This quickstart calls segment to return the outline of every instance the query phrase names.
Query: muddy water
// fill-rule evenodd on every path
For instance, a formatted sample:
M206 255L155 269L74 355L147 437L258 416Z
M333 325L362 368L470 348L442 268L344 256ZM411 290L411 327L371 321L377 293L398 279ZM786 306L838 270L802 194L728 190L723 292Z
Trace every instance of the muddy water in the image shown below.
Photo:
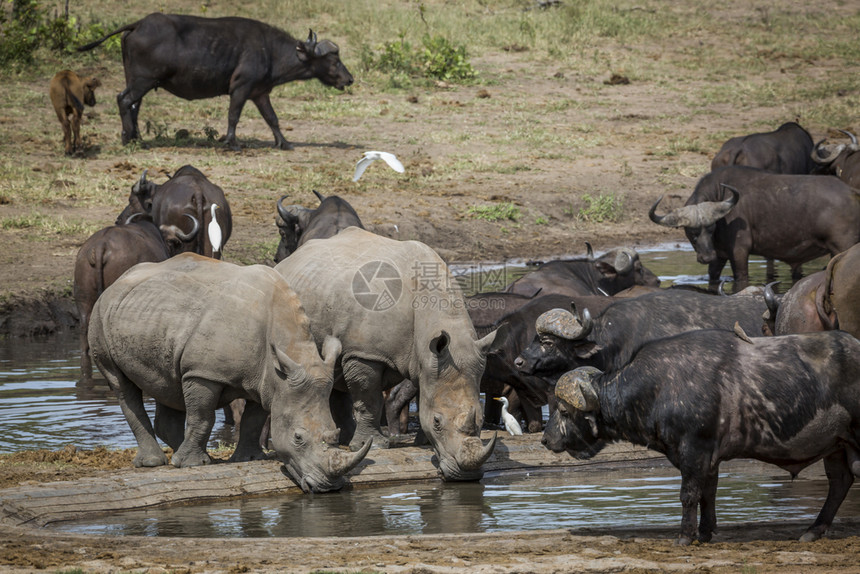
M116 401L101 378L96 377L94 385L82 386L76 382L80 379L77 334L71 333L39 339L0 339L0 452L42 448L56 450L70 443L87 449L102 445L112 448L130 448L136 444ZM688 244L673 244L639 249L643 264L660 277L664 288L678 283L707 286L706 268L696 262L694 253ZM523 260L504 265L488 264L468 264L451 266L467 293L498 290L530 269ZM231 427L224 424L223 414L219 411L210 444L215 447L219 441L234 442ZM752 258L750 263L751 285L762 285L765 280L765 261L760 258ZM791 284L787 265L777 263L777 277L784 280L783 291ZM807 272L822 268L826 261L822 259L803 266ZM155 405L149 400L146 407L153 413ZM729 282L725 290L732 289Z
M185 537L327 537L410 534L470 533L563 528L600 530L615 527L672 526L680 524L679 479L676 469L668 466L642 470L620 469L609 472L561 471L486 477L479 483L444 483L438 481L316 495L292 495L229 501L212 504L120 513L87 521L63 523L50 527L61 531L100 535L172 536ZM799 521L798 537L814 519L826 496L827 484L819 472L791 481L787 474L776 468L745 461L724 463L717 498L718 519L721 524L756 521ZM856 516L860 511L860 490L854 489L840 509L839 516Z

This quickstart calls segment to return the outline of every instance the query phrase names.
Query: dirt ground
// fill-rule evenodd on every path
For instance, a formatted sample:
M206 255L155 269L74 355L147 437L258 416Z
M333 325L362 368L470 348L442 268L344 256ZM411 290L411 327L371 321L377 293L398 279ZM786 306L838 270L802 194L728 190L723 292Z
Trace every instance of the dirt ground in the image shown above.
M687 243L682 232L651 224L646 211L662 193L669 208L683 203L724 138L774 128L786 121L799 120L817 140L834 133L831 126L806 123L802 106L746 102L740 112L728 105L694 101L680 95L703 86L703 76L686 78L683 71L665 81L611 81L612 71L586 75L559 61L538 61L510 52L477 55L472 64L492 82L474 86L440 85L399 95L377 93L358 84L342 97L373 113L325 122L294 114L298 104L276 94L272 101L295 151L271 150L270 133L260 117L246 109L237 133L245 148L236 154L209 143L182 145L157 144L129 151L118 146L120 127L113 100L124 84L118 63L95 70L104 78L99 107L88 111L83 131L89 149L82 158L63 158L57 122L47 104L47 77L32 81L30 100L43 107L38 118L6 109L0 118L3 146L27 150L16 157L16 173L56 192L38 207L59 217L98 227L112 224L134 182L145 168L159 182L183 164L196 164L226 192L234 213L233 234L224 250L226 261L270 264L277 238L274 203L286 186L303 186L287 201L313 206L314 173L341 174L321 193L348 199L369 229L395 238L423 240L450 262L491 262L581 254L588 240L598 253L619 245L642 247L672 242ZM673 546L676 523L663 528L573 534L563 531L444 536L402 536L389 538L210 541L175 539L121 539L48 534L33 528L0 529L0 572L65 571L76 567L86 572L307 572L316 571L443 573L452 572L619 572L860 573L860 522L846 520L826 539L805 545L795 541L805 526L787 522L723 528L713 543L685 548ZM0 228L0 334L33 335L74 327L77 319L70 297L74 259L86 233L34 238L27 229ZM0 489L22 484L84 479L130 466L134 451L71 450L26 452L0 457ZM772 54L772 71L742 79L752 86L789 81L792 75L815 74L823 79L847 72L833 63ZM616 194L623 199L624 215L618 222L593 223L576 218L586 195ZM378 162L355 184L351 179L354 162L369 148L397 152L407 171L398 176ZM514 203L523 213L519 221L488 222L468 216L469 206ZM607 46L606 51L642 50L657 60L719 38L678 38L678 46ZM110 205L80 200L90 174L111 178L117 201ZM4 201L0 185L0 218L31 214L33 206ZM226 99L215 100L210 124L225 131ZM150 95L141 117L172 104L170 95ZM733 4L728 19L751 17L752 6ZM538 148L528 137L505 137L509 133L530 130L544 135ZM173 127L199 129L200 111ZM845 9L843 1L827 2L820 9ZM577 149L546 149L581 140ZM714 5L713 18L728 16Z

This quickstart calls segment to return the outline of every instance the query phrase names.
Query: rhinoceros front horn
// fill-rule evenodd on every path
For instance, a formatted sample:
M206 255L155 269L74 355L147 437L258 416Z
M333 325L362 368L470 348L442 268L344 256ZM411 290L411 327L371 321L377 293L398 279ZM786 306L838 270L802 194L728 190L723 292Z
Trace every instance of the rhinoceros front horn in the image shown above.
M348 473L362 461L369 451L372 445L372 439L369 439L358 451L351 453L335 448L329 450L329 468L331 476L342 476Z
M467 437L463 442L455 458L460 469L467 471L478 469L486 462L492 454L494 450L499 433L494 433L494 436L490 439L486 445L482 445L480 438L476 437Z
M583 309L582 319L581 321L569 311L557 308L546 312L539 316L535 324L537 335L550 334L568 340L576 340L585 338L592 331L593 323L590 314L587 309Z

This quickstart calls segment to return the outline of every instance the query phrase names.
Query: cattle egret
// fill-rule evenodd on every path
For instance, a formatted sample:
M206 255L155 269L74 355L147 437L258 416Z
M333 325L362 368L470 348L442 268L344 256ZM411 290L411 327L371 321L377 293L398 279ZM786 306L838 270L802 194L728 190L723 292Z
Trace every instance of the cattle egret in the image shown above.
M353 181L358 181L368 166L376 160L381 159L385 161L392 169L399 173L404 173L404 168L402 164L393 153L377 151L366 151L357 163L355 169Z
M521 426L514 416L509 413L508 410L509 403L506 397L495 397L495 400L502 402L502 419L505 425L506 430L512 435L522 435L523 433Z
M222 231L216 219L216 209L220 208L216 202L211 205L211 220L208 226L208 234L213 253L213 254L220 251L222 242Z

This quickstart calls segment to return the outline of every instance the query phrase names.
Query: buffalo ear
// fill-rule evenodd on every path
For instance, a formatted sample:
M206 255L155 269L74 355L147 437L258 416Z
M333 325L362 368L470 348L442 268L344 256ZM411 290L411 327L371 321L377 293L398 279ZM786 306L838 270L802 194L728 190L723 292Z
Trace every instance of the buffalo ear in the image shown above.
M586 341L581 344L574 345L574 352L579 359L587 359L592 357L604 348L600 345L590 341Z
M510 324L504 321L497 329L476 341L478 348L482 355L488 354L494 351L499 350L506 341L510 333Z
M300 62L305 63L309 62L310 56L304 43L300 41L296 43L296 53L298 58Z
M585 418L588 422L592 433L595 438L599 438L599 433L597 425L596 417L590 413L585 414Z

